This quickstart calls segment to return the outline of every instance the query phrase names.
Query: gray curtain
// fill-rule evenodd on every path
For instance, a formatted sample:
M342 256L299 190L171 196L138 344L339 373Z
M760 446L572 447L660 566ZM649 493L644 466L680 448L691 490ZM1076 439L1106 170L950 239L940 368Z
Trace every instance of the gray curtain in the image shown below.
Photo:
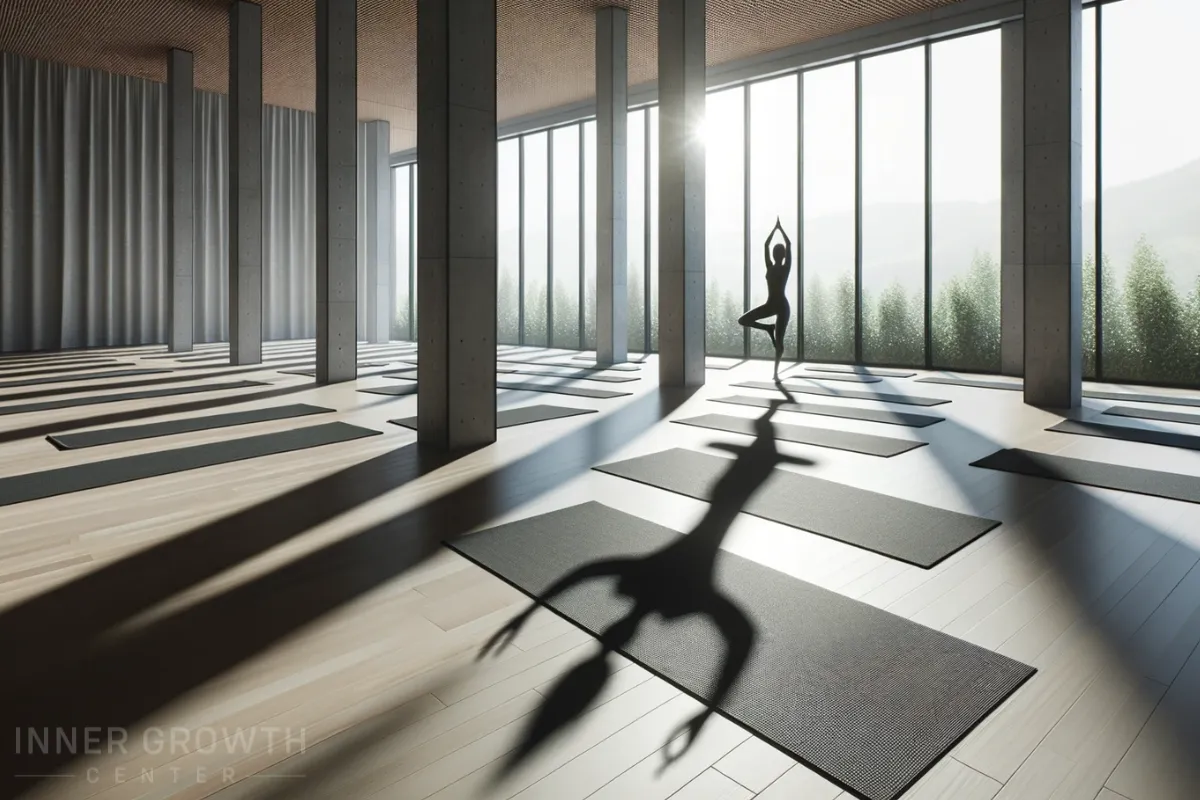
M166 334L166 150L165 85L0 53L0 352L164 342ZM264 338L273 339L315 336L315 116L310 113L268 106L264 108ZM195 263L196 341L218 341L227 338L227 186L226 99L221 95L197 92L195 122L196 259Z

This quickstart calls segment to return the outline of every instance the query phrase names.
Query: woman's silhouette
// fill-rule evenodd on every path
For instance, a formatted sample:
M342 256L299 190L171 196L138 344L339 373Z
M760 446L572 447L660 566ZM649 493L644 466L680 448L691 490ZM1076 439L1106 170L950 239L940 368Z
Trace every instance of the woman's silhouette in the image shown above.
M774 376L778 380L778 370L783 351L785 334L790 318L790 306L786 297L785 289L792 265L792 250L790 241L778 218L764 245L764 257L766 264L766 276L768 288L768 297L765 303L745 313L738 321L740 325L765 330L770 337L775 351L775 363ZM770 247L776 231L782 236L783 242ZM774 324L761 323L761 319L774 316Z

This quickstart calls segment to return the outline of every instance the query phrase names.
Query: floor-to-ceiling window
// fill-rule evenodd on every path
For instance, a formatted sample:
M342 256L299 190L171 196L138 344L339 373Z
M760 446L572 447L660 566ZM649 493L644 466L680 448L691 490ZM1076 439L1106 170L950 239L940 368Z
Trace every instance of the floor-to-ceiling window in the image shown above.
M798 116L797 75L791 75L753 84L749 88L750 107L749 186L749 224L748 251L750 275L750 307L757 307L767 300L765 273L767 253L763 250L778 220L792 245L792 270L784 292L793 310L784 340L786 358L797 357L797 331L802 315L797 307L800 239L797 216L798 196ZM756 334L750 337L751 356L775 357L770 340L765 334ZM777 234L771 239L771 246L784 240Z
M1194 385L1200 382L1200 106L1193 97L1200 74L1200 4L1192 0L1124 0L1099 7L1099 65L1100 229L1102 280L1102 341L1101 376L1105 379Z
M520 228L520 149L518 139L509 139L499 143L497 183L498 194L497 211L497 281L497 342L504 344L518 344L520 337L520 253L521 249Z
M659 114L657 106L646 111L649 115L649 142L647 153L648 174L647 178L648 230L648 269L650 277L650 291L647 300L650 317L650 350L657 352L658 348L658 172Z
M804 358L816 360L849 361L854 359L855 328L856 86L856 64L847 63L803 73L803 135L804 139L803 190L803 248L805 291L804 312Z
M931 44L931 66L932 288L932 365L939 367L991 371L1000 370L1001 110L1001 57L999 29Z
M926 127L925 76L925 47L916 47L862 60L862 176L861 219L862 255L862 358L864 362L924 366L925 296L925 141Z
M415 166L407 165L392 170L393 187L393 311L390 339L414 341L416 333L411 323L413 298L410 292L410 278L413 274L413 249L410 234L413 229L411 179Z
M584 316L583 346L587 349L594 349L596 345L596 195L597 188L596 167L597 150L596 122L593 120L582 124L584 158L583 163L584 201L583 229L584 233L584 290L583 294Z
M581 239L580 222L581 178L579 166L580 158L580 126L572 125L552 130L552 244L551 259L553 274L553 294L551 307L553 315L551 346L574 349L580 348L580 259Z
M627 345L630 352L646 352L646 343L644 338L645 324L645 251L647 234L645 212L647 198L645 192L647 140L646 133L646 110L639 110L627 114L627 198L626 221L627 269L626 278L628 305Z
M522 231L523 341L524 345L543 346L548 345L547 315L548 241L548 132L542 132L522 137Z
M1082 100L1081 104L1082 122L1082 291L1081 328L1084 377L1095 377L1097 368L1096 355L1097 324L1096 307L1096 291L1098 268L1096 261L1097 232L1096 227L1096 102L1097 98L1096 41L1096 17L1095 6L1082 10Z
M735 88L708 94L703 134L706 151L705 180L706 186L705 249L706 295L706 344L708 352L715 355L740 356L744 351L744 332L737 320L746 309L744 291L744 127L744 87Z

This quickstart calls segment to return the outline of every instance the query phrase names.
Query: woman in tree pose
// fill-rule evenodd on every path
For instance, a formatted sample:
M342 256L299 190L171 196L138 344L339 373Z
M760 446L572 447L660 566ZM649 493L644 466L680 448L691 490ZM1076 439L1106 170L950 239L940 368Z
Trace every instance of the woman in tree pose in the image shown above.
M778 218L764 245L764 257L766 264L766 277L768 288L768 297L765 303L745 313L738 321L739 325L765 330L770 337L775 351L774 377L778 380L779 363L783 353L785 334L790 318L790 306L786 297L785 289L792 265L792 252L791 243ZM777 230L784 242L770 246ZM769 317L775 317L774 323L768 324L760 321Z

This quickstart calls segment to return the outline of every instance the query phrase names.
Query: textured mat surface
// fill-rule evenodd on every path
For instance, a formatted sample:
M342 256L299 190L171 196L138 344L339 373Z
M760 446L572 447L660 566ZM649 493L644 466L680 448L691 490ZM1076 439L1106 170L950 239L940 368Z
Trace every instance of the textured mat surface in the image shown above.
M911 427L925 427L943 421L942 417L917 413L892 411L851 406L836 406L796 402L783 402L777 407L782 411L860 420ZM763 408L769 408L772 402L770 398L737 395L723 398L713 398L713 402L725 403Z
M610 375L596 371L572 369L566 372L556 372L538 369L536 365L531 364L517 368L499 368L498 370L506 373L544 377L611 383L625 383L640 380L638 376L620 375Z
M586 370L603 371L607 370L626 371L638 371L642 368L636 363L625 362L605 366L596 364L594 360L587 360L565 359L539 360L535 358L524 358L517 356L508 356L501 354L497 360L502 362L523 364L529 366L548 366L571 367L578 370Z
M645 363L648 357L643 354L628 354L626 361L620 363L637 364ZM587 354L583 354L572 356L572 360L581 361L589 361L594 363L596 360L595 352Z
M8 505L210 466L373 436L380 432L340 422L339 421L281 432L160 451L19 475L0 479L0 506Z
M974 388L995 389L1013 391L1023 391L1023 382L1018 382L967 378L952 376L938 376L920 377L913 382L969 387Z
M881 382L882 378L872 375L840 374L841 375L828 374L812 374L798 371L789 373L783 376L787 380L796 380L803 379L813 381L831 381L851 383L876 383Z
M222 390L266 386L271 384L258 381L234 381L221 383L210 383L122 393L118 394L77 397L13 405L0 405L0 415L5 415L52 410L133 400L149 399Z
M11 367L0 367L0 379L5 380L12 378L32 377L55 374L84 372L100 368L133 367L137 365L133 362L120 362L114 361L108 364L91 362L80 365L30 368L31 365L25 365L15 370Z
M1004 449L970 464L973 466L1037 477L1195 503L1200 503L1200 478L1176 473L1151 470L1016 449Z
M626 396L632 393L565 384L541 383L533 381L503 380L497 380L497 389L532 391L602 399L607 399Z
M1150 395L1119 392L1089 390L1084 389L1082 395L1088 398L1132 402L1173 405L1193 407L1200 407L1200 396L1164 395Z
M828 537L928 569L1001 523L782 469L775 469L742 507L742 512ZM710 500L715 483L736 464L733 459L677 448L598 466L596 470L705 501Z
M417 382L407 382L402 384L365 388L356 390L363 393L396 396L414 395L417 394Z
M727 552L718 551L710 574L685 574L696 561L672 555L687 552L678 532L596 503L585 503L449 541L449 546L546 604L598 637L632 609L631 599L619 593L615 574L636 576L633 586L664 586L669 606L684 611L723 607L751 628L745 661L719 711L861 796L873 800L894 800L1035 671L1029 666ZM709 701L730 648L718 622L702 613L667 620L650 612L621 652L693 695ZM544 597L552 583L577 569L603 561L616 568L552 597Z
M830 397L867 400L928 407L949 403L947 399L921 397L881 392L860 391L815 385L785 383L785 388L792 393L809 394ZM774 383L763 381L749 381L731 385L737 388L749 388L772 391L781 396L782 394Z
M774 438L778 440L829 448L882 457L891 457L923 446L927 443L844 431L833 429L772 422ZM747 418L717 414L707 414L695 417L671 420L675 423L710 429L755 436L755 420Z
M805 365L804 370L811 371L850 374L858 374L897 378L907 378L915 376L916 372L894 370L882 368L875 368L857 367L845 365Z
M1158 409L1149 409L1127 406L1113 406L1102 412L1107 415L1150 420L1172 422L1196 425L1200 425L1200 414L1196 414Z
M1046 430L1065 433L1090 436L1192 450L1200 450L1200 436L1191 435L1169 431L1151 430L1127 426L1070 420L1064 420Z
M98 380L145 375L169 373L171 369L136 368L138 369L124 369L101 372L73 373L52 375L13 381L0 381L0 389L4 389L76 381Z
M541 404L497 411L497 428L505 428L555 419L587 414L598 413L595 409L584 409ZM390 423L415 430L417 429L417 416L404 418L388 420Z
M304 369L292 369L276 370L281 374L301 375L302 376L315 377L316 373L315 368L306 368ZM380 368L390 366L394 362L383 361L377 362L358 363L357 368L359 370ZM360 374L356 377L369 377L382 374L388 374L391 372L407 372L416 370L415 366L410 367L397 367L387 372L376 371L365 374Z
M334 409L304 404L293 404L236 412L193 417L139 425L48 435L47 440L62 450L77 449L145 439L190 432L216 429L254 423L299 417L323 413L332 413Z

